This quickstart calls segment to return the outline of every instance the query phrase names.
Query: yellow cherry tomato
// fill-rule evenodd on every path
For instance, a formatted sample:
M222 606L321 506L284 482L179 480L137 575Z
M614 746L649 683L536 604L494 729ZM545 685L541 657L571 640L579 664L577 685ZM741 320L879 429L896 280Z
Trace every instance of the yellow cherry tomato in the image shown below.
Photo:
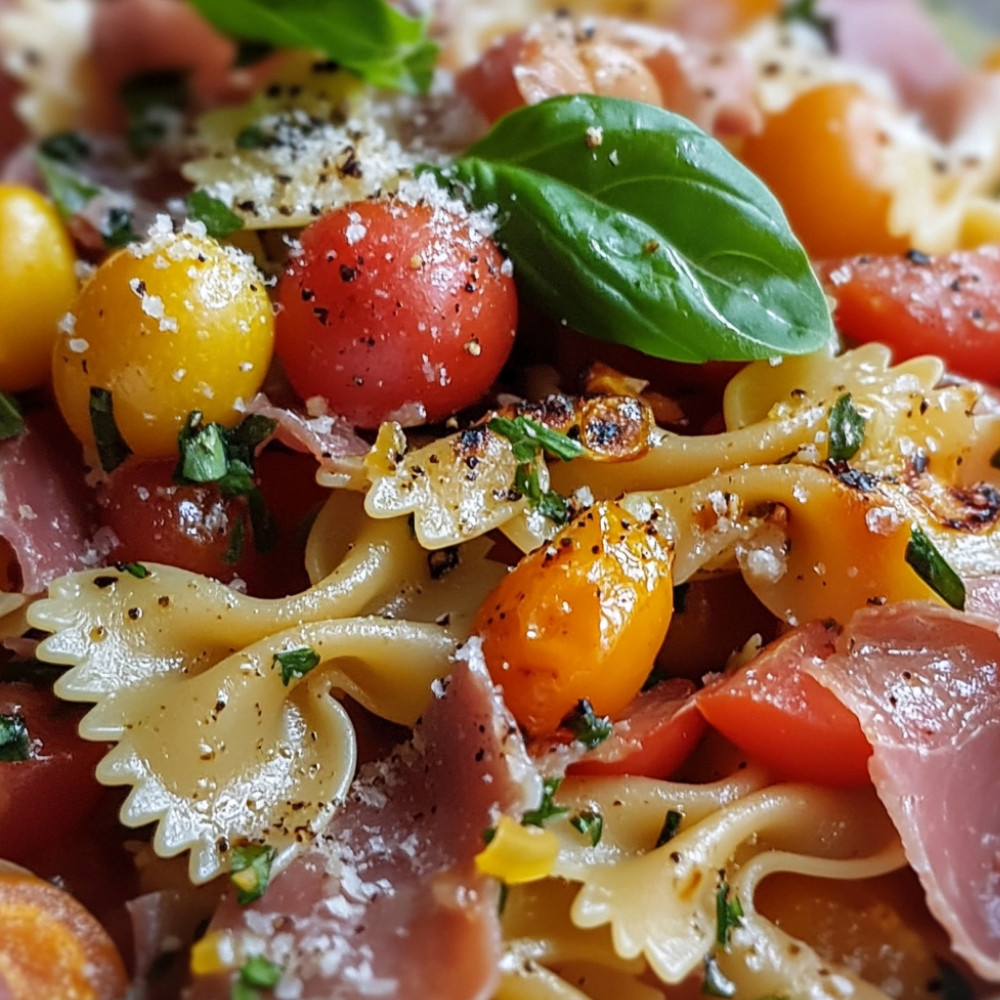
M63 324L53 355L53 386L60 409L74 434L85 444L94 444L89 410L92 387L110 391L115 421L124 440L137 455L150 459L176 454L178 432L191 411L201 411L204 421L232 425L240 419L239 404L256 394L267 372L273 349L273 311L260 275L248 257L203 235L163 232L107 258L81 290L71 308L72 324Z
M597 715L618 716L642 687L667 632L673 608L672 577L673 551L650 523L642 523L615 502L601 502L572 521L551 543L525 557L500 583L477 610L473 631L482 637L484 657L493 680L503 687L505 701L522 727L532 736L551 735L583 699L588 701Z
M793 230L814 259L868 253L887 254L906 251L909 241L888 231L890 193L878 184L878 152L884 137L878 121L879 101L855 84L838 83L819 86L800 95L786 109L767 118L760 133L745 140L740 158L767 183L783 206Z
M68 310L76 291L75 256L72 244L64 226L53 206L34 190L16 184L0 184L0 391L15 392L39 387L47 382L50 372L50 358L59 320Z

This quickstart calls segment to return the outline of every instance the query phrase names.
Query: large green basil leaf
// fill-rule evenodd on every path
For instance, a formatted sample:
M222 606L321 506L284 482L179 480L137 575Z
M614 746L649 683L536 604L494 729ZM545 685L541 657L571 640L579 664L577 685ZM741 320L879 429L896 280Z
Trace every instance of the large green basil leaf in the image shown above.
M719 143L683 117L640 102L593 96L557 97L511 113L438 177L463 189L475 207L499 206L499 238L513 261L520 292L553 317L590 336L627 345L650 355L682 361L741 360L817 351L833 335L829 307L802 247L793 235L779 205L764 185Z
M438 51L426 36L426 20L408 17L382 0L188 0L207 20L223 33L235 39L269 44L278 47L297 47L319 51L375 86L421 93L429 88Z

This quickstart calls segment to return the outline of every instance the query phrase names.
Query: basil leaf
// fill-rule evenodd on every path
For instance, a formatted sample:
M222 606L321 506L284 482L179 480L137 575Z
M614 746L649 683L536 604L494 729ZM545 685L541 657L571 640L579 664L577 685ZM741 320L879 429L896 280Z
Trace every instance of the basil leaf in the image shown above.
M565 814L569 810L565 807L557 806L554 801L554 796L561 783L561 778L544 778L543 783L543 795L542 800L538 807L524 813L521 821L522 825L543 826L546 820Z
M0 440L4 440L18 436L24 431L25 427L23 418L16 400L8 393L0 391Z
M174 478L185 483L203 483L218 482L227 474L228 464L222 427L217 424L202 425L200 412L195 411L189 414L188 421L179 434L180 463Z
M71 165L79 163L90 155L90 146L86 139L77 132L68 131L54 134L41 141L38 148L40 153L47 158Z
M137 562L117 562L114 567L121 572L125 572L138 579L144 579L150 575L150 571L144 564Z
M317 666L320 662L320 656L308 646L296 649L276 653L273 658L273 662L280 667L283 684L287 686L293 679L304 676Z
M36 156L37 166L48 191L60 215L65 219L69 219L83 210L89 202L101 192L101 188L88 180L67 165L68 161L55 159L39 152Z
M237 903L242 906L247 905L263 895L269 883L272 865L276 855L275 849L269 845L246 845L233 848L230 855L230 879L236 888Z
M141 238L134 230L132 213L125 209L117 206L109 209L103 223L101 231L105 246L111 248L122 247L134 242L138 242Z
M669 842L678 832L683 819L683 815L680 811L671 809L666 813L665 820L657 839L656 846L658 848Z
M189 218L203 223L209 236L221 240L244 228L244 221L223 202L201 189L196 189L186 197L186 207Z
M476 208L499 205L499 238L513 260L521 294L560 321L592 337L622 343L654 356L682 361L745 360L816 351L828 341L833 331L829 308L803 248L793 235L777 201L760 181L716 141L686 119L657 107L623 99L579 95L554 98L510 113L451 167L432 170L440 180L461 187ZM601 146L588 145L587 135L602 135Z
M19 762L28 760L30 756L30 749L29 736L25 720L20 714L0 714L0 762Z
M724 881L719 884L716 894L716 913L717 921L716 942L718 946L728 950L732 929L741 925L744 912L738 897L731 895L728 883Z
M573 710L561 723L573 733L575 739L583 744L589 749L593 749L612 735L612 724L610 718L606 716L597 716L589 700L582 699Z
M127 79L120 87L119 96L129 115L127 137L130 149L137 157L145 156L153 146L162 141L166 134L166 121L163 113L175 113L184 108L188 99L188 78L186 72L177 70L164 70L138 74Z
M912 567L924 582L948 604L958 610L965 610L966 593L964 583L954 569L949 565L930 539L919 526L913 525L905 553L906 562Z
M425 93L430 85L438 52L437 47L427 39L427 20L408 17L382 0L190 0L193 6L216 28L236 40L265 43L281 47L295 47L319 51L374 86L416 93Z
M866 419L855 409L850 392L839 397L831 409L828 417L829 431L829 460L834 461L848 461L856 454L864 442Z
M239 983L249 987L270 989L277 985L281 977L283 970L281 966L262 956L255 956L248 959L241 968L239 974Z
M590 840L591 846L596 847L602 838L603 830L603 818L600 812L593 810L584 810L570 817L569 822L571 826Z
M132 454L132 450L123 439L114 418L112 394L109 390L91 386L89 396L89 414L99 462L103 471L109 473L118 467Z

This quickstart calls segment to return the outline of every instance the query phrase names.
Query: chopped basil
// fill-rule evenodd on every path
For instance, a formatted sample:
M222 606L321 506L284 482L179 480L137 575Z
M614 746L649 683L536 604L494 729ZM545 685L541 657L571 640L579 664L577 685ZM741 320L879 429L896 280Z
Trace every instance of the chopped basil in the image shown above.
M134 577L140 579L144 579L150 575L149 569L144 565L138 562L130 562L126 563L116 563L115 566L119 571L128 573Z
M0 714L0 762L17 762L29 760L30 755L30 745L29 736L25 720L20 714Z
M782 9L779 16L782 23L788 24L797 22L805 24L813 28L822 38L829 51L835 52L837 47L835 21L831 18L822 15L817 8L816 0L789 0Z
M204 224L208 235L216 239L224 239L243 228L244 221L224 203L201 189L196 189L186 197L186 207L189 218Z
M273 134L264 130L259 124L254 123L242 129L236 136L234 141L237 148L245 150L265 149L275 144L276 140Z
M243 556L245 543L245 528L243 518L239 518L234 521L226 551L223 556L223 561L229 565L235 565L239 563Z
M221 32L240 42L257 42L280 47L299 48L320 52L374 86L423 93L430 87L438 49L427 37L428 19L407 17L384 0L323 0L284 0L279 4L265 0L190 0L193 6Z
M730 887L726 881L721 881L716 893L716 915L717 921L716 942L718 946L724 949L728 949L733 928L741 925L744 912L738 897L730 893Z
M270 879L271 868L276 855L275 849L269 845L251 845L234 847L230 853L230 878L236 888L236 898L239 905L247 905L261 897L266 889Z
M613 727L610 718L606 716L597 716L588 700L582 699L573 710L562 721L562 725L573 733L575 739L585 745L588 749L592 749L611 736Z
M166 134L165 114L179 111L186 105L188 98L188 84L187 73L177 70L162 70L137 75L129 78L121 86L119 96L129 115L127 137L130 148L135 155L141 157L146 155L152 147L163 140Z
M238 978L232 988L230 995L231 1000L259 1000L261 989L272 989L279 983L283 970L281 966L262 956L256 956L247 960L240 969Z
M866 418L859 413L855 407L850 393L845 393L839 397L831 409L828 417L829 431L829 460L834 461L847 461L854 457L863 444L865 436Z
M0 440L4 440L18 436L24 432L25 427L23 418L16 400L8 393L0 391Z
M72 168L69 161L54 158L39 151L36 157L37 165L48 192L61 216L66 220L81 212L94 197L103 190Z
M86 139L77 132L62 132L50 136L39 142L39 151L44 157L70 165L75 165L90 156L90 146Z
M813 352L829 342L833 331L830 309L804 250L792 232L776 199L724 146L683 117L641 102L590 95L555 97L509 113L450 167L429 168L441 182L460 189L476 208L499 206L497 236L513 260L515 276L524 299L572 328L596 338L618 342L654 356L680 361L743 360ZM598 129L604 137L600 147L589 148L584 138Z
M603 833L603 818L600 812L593 810L584 810L570 817L569 822L571 826L585 836L589 838L591 845L596 847L600 841Z
M114 206L109 209L104 219L101 230L105 246L111 248L122 247L134 242L138 242L141 237L135 232L132 213L121 207Z
M704 977L702 987L702 995L723 998L733 998L736 994L737 988L719 969L717 959L714 954L710 954L705 957L704 964Z
M89 414L99 460L102 470L108 474L124 462L133 453L122 437L114 419L112 394L109 390L92 386L89 395Z
M911 528L911 536L906 548L905 559L923 581L949 605L959 610L964 610L966 597L965 587L961 578L947 562L930 539L919 526L913 524Z
M526 812L521 819L522 825L543 826L546 821L569 812L567 808L558 806L554 802L554 796L561 783L561 778L545 778L543 782L543 794L541 803L537 808Z
M294 679L304 676L316 667L320 662L320 657L313 649L306 647L276 653L273 658L273 662L281 668L282 683L286 686Z
M663 825L657 839L656 844L657 848L661 847L675 837L679 830L683 817L683 813L677 810L670 809L666 814Z

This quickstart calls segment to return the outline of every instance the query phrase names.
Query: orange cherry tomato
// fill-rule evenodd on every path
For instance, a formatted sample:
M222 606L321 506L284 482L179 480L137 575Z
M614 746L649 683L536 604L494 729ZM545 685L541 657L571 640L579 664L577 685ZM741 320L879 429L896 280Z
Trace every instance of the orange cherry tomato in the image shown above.
M515 718L531 736L553 735L564 718L585 698L597 714L618 717L641 688L667 631L672 613L672 551L650 524L640 522L615 502L602 502L574 519L547 545L526 556L489 595L476 614L473 631L482 636L484 656L493 680L503 687L504 697Z
M68 893L22 869L4 865L0 870L0 995L13 1000L38 1000L43 997L64 1000L121 1000L128 988L128 979L120 955L107 933L93 916Z
M856 716L814 678L800 669L801 664L811 657L822 658L833 650L823 624L813 623L788 634L770 646L746 666L708 686L696 696L698 708L709 723L741 749L774 769L781 777L829 786L847 787L863 785L869 782L867 763L872 751Z
M743 161L765 181L782 204L793 229L812 257L848 256L859 253L894 253L907 249L907 239L889 234L888 225L890 194L877 183L877 158L882 135L878 121L879 100L852 83L827 84L801 94L784 110L766 119L762 132L745 140L741 154Z

